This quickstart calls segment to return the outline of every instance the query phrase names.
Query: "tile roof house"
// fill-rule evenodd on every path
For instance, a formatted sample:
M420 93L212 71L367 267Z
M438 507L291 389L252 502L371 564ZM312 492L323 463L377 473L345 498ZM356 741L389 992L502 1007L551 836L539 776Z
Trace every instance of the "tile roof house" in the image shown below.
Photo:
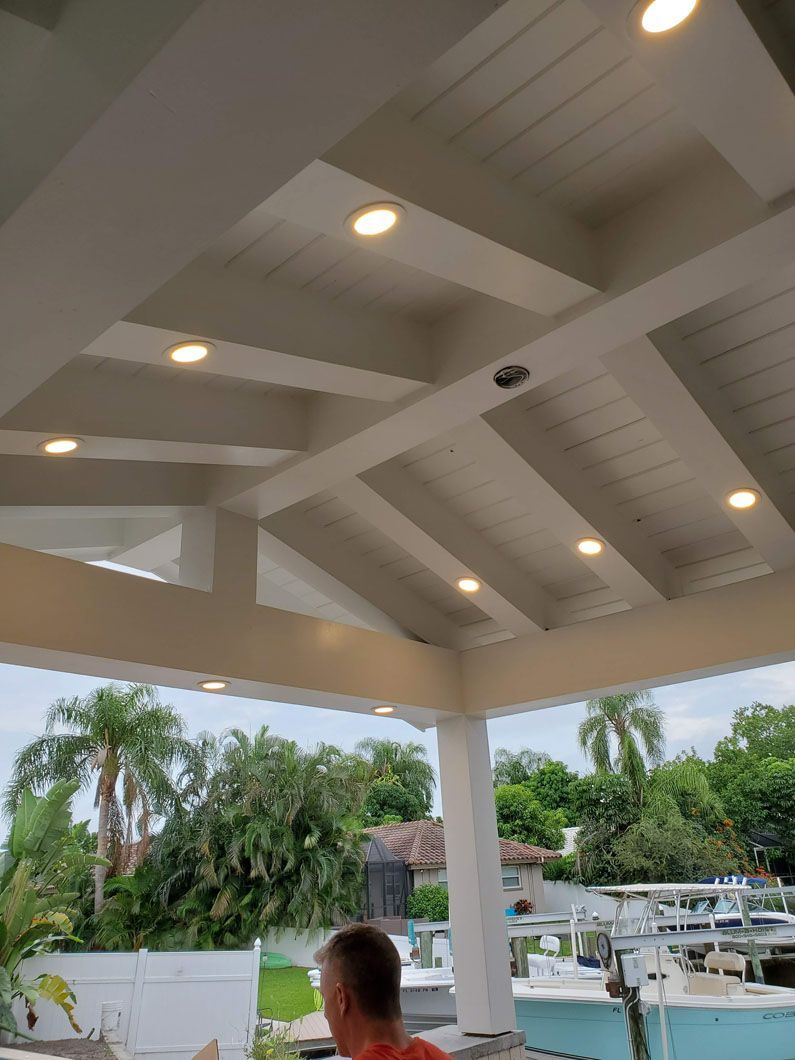
M447 884L444 826L434 821L421 820L376 826L364 830L369 834L381 840L388 850L403 861L410 872L412 888L428 883ZM543 912L545 908L542 865L546 861L560 858L560 853L548 849L505 839L499 839L505 907L511 906L518 898L532 902L534 911Z

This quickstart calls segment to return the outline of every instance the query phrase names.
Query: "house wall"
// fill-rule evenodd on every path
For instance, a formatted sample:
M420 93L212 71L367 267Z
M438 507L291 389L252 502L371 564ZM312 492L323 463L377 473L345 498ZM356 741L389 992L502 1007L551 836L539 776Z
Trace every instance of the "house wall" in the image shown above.
M542 864L523 864L518 866L519 872L520 884L519 888L503 889L504 904L506 908L510 907L514 902L520 899L529 900L533 905L534 912L545 912L546 908ZM413 885L415 889L424 884L435 884L439 882L439 870L445 870L443 865L415 867L411 870L413 877Z

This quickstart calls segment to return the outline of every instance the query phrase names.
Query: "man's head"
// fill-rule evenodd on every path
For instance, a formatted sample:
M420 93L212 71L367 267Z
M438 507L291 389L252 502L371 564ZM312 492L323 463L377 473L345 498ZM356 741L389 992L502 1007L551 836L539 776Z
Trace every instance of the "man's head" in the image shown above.
M354 924L340 930L314 956L321 969L320 989L324 1002L324 1012L340 1053L351 1056L351 1043L361 1038L364 1029L368 1026L398 1023L402 1026L400 1003L401 960L395 946L383 931L365 924Z

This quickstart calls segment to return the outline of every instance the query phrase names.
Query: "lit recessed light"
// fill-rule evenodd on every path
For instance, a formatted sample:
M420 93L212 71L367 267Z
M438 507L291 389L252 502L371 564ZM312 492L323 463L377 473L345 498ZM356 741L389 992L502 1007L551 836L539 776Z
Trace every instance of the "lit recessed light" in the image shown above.
M381 705L373 708L373 713L380 715L388 715L394 713L396 707L389 705Z
M82 440L74 437L61 437L49 439L41 443L39 447L41 451L49 455L65 455L76 451L79 447Z
M594 538L584 538L577 541L577 548L580 553L587 556L595 556L601 554L604 549L604 543L598 539Z
M209 354L212 348L212 344L202 341L190 341L177 344L168 348L166 351L167 356L174 362L180 364L192 364L204 360Z
M477 579L470 577L462 577L457 580L457 585L460 590L467 593L472 593L476 592L480 589L481 585Z
M648 33L653 34L661 33L671 30L684 21L690 16L698 4L698 0L651 0L651 2L646 2L640 20L642 28Z
M214 692L215 691L221 691L225 689L229 686L230 682L216 679L207 679L199 682L199 687L206 691Z
M357 235L368 237L377 236L385 233L392 229L398 221L402 212L402 207L394 203L374 203L361 208L348 217L347 223Z
M756 506L760 499L760 494L755 489L749 488L742 488L731 492L726 499L729 506L736 510L747 510Z

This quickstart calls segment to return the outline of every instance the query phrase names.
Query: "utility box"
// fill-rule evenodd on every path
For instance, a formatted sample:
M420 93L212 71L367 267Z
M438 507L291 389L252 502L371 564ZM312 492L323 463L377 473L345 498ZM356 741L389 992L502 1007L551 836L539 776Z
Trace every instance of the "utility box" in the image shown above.
M625 954L620 957L622 967L624 982L627 987L639 988L648 985L649 980L647 971L645 958L637 954Z

